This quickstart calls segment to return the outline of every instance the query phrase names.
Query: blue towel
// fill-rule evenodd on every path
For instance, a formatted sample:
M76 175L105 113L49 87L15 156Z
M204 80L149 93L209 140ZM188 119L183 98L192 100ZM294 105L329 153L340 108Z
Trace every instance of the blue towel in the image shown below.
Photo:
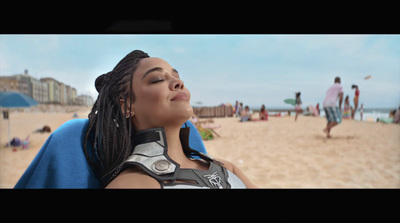
M83 145L85 133L88 123L88 119L73 119L65 123L52 133L25 172L15 186L16 189L29 188L100 188L100 182L87 162L83 149ZM200 152L207 153L202 141L201 137L196 130L195 126L189 121L185 122L191 129L189 136L189 144L191 148Z

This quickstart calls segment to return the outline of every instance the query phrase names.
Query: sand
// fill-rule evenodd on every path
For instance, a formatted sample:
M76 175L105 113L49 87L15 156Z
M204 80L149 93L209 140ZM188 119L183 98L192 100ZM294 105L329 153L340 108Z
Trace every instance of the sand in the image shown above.
M2 114L0 117L0 188L13 188L19 179L25 171L51 133L33 133L36 129L41 128L46 124L50 127L52 132L68 120L73 119L74 112L78 114L78 118L86 118L91 108L74 106L40 106L30 109L24 109L19 111L14 111L10 113L11 138L16 137L20 138L21 140L26 139L28 135L30 140L29 149L22 149L22 147L14 147L18 150L16 152L12 151L12 147L7 147L5 146L8 140L8 120L4 120ZM47 109L49 112L42 112Z
M400 188L400 125L353 121L354 120L345 120L331 131L332 138L328 140L322 130L326 124L325 118L299 116L298 121L294 123L294 116L290 117L270 117L269 122L251 122L239 123L236 118L213 119L222 126L217 132L222 136L212 141L204 141L208 152L216 157L221 157L234 163L258 186L264 188Z
M270 117L268 122L250 122L240 123L237 118L214 118L215 123L222 125L216 130L221 136L209 141L204 141L207 150L210 155L228 160L238 166L254 184L261 188L400 188L400 125L345 120L338 126L332 129L332 138L328 140L322 130L326 124L325 118L299 116L298 121L294 123L294 116L290 117ZM11 135L24 139L29 133L31 142L29 150L22 150L20 146L15 153L4 145L7 140L7 120L0 119L0 188L12 188L24 172L50 134L31 134L34 130L46 124L54 130L66 121L72 119L73 111L45 112L39 110L30 112L16 112L11 114ZM86 118L89 110L82 110L77 111L79 118Z

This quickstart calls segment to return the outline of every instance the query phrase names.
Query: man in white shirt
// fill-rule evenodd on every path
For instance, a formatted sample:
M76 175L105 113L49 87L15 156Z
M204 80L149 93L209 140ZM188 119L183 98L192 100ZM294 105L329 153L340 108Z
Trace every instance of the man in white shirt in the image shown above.
M327 90L325 99L323 103L324 108L326 116L328 122L326 127L323 131L327 134L327 138L331 138L330 134L330 130L335 126L342 122L341 115L342 112L341 107L343 99L343 86L342 88L340 77L336 77L334 85L332 86ZM337 106L337 101L339 98L339 106Z

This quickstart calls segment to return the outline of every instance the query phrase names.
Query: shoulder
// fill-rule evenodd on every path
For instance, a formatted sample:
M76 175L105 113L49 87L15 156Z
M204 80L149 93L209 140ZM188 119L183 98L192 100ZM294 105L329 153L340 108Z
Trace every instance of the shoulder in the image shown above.
M335 84L336 88L341 92L343 92L343 86L340 84Z
M223 164L222 166L227 169L234 173L234 170L236 166L232 163L226 160L218 158L215 158L215 160Z
M244 175L240 169L236 165L229 161L223 159L215 158L216 161L218 161L224 165L221 165L221 166L230 171L236 175L240 178L243 178L240 176ZM242 180L243 182L243 179Z
M106 189L111 189L132 188L143 188L160 189L161 187L159 182L150 176L146 174L137 168L128 168L120 173L117 177L106 186Z
M226 160L222 159L216 158L216 160L224 164L222 166L233 173L245 184L247 188L257 188L257 186L252 183L246 176L237 166L230 162Z

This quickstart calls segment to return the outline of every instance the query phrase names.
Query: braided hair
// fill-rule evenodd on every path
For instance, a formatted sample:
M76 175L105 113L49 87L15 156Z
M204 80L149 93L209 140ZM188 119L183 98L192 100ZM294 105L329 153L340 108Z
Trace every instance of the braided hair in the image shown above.
M116 177L121 171L122 163L132 154L132 141L135 131L130 116L125 116L130 113L128 103L131 105L135 99L132 89L132 82L133 74L140 60L150 56L146 53L139 50L135 50L128 54L115 66L113 70L105 74L100 75L95 82L95 86L99 94L88 116L89 122L84 141L84 152L88 162L104 187ZM124 99L125 103L125 111L122 111L120 104L120 99Z

